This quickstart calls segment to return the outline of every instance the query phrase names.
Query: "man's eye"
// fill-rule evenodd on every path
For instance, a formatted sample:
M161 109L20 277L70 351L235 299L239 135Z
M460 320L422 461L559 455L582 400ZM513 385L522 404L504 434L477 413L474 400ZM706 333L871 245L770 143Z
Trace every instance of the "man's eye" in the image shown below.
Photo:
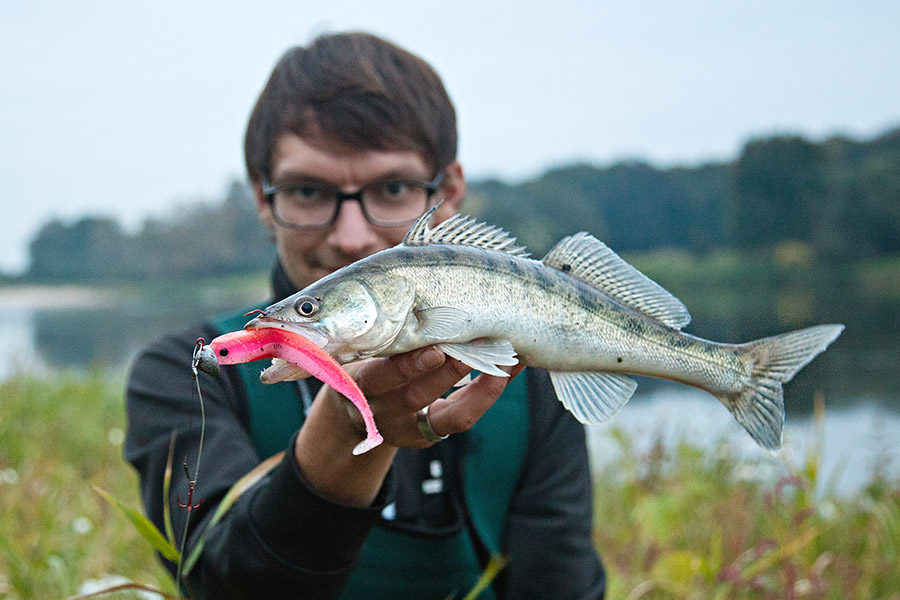
M293 201L306 203L323 201L328 193L319 188L311 186L298 186L284 189L283 192L285 199Z
M384 184L384 188L387 193L391 195L398 196L405 194L408 190L409 186L405 182L401 181L392 181Z
M297 187L289 190L293 195L305 198L313 198L321 191L316 188L311 187Z

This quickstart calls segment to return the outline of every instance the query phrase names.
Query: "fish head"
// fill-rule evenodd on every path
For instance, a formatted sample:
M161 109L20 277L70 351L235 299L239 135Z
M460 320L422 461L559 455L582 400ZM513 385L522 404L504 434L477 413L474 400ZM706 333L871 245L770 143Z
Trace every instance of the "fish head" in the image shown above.
M285 329L303 336L312 341L342 364L376 355L391 344L399 334L415 302L415 285L406 278L385 273L356 277L326 277L295 294L265 309L262 314L246 324L245 329L272 327Z

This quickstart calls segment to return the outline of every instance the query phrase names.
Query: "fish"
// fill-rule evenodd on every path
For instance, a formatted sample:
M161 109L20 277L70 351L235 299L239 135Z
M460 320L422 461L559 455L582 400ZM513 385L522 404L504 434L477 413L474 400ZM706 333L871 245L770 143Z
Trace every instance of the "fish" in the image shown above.
M582 424L597 424L611 419L633 395L637 385L631 374L667 379L700 388L718 399L761 447L774 452L781 446L784 418L783 385L832 343L845 328L839 324L819 325L745 343L719 343L682 332L692 319L684 304L589 233L583 232L563 238L540 260L533 259L505 230L459 213L432 227L429 223L438 203L414 223L401 243L343 267L262 311L246 324L245 330L281 329L303 336L341 364L433 346L479 372L506 378L503 368L519 364L546 369L559 400ZM304 368L286 358L263 371L261 379L267 383L306 376Z

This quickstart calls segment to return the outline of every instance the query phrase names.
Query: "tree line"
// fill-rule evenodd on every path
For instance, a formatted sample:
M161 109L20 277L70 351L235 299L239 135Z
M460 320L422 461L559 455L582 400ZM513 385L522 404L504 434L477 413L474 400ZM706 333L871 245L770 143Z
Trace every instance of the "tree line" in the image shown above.
M54 218L40 229L29 246L30 265L23 279L38 281L139 281L214 277L258 271L269 267L274 259L274 246L269 242L267 231L256 216L255 205L249 186L235 180L229 186L219 202L193 204L177 209L170 217L147 219L137 233L128 233L117 220L107 217L84 217L69 223Z
M819 143L796 136L775 136L748 141L735 161L664 169L642 162L622 162L603 168L582 163L548 171L537 179L514 185L494 180L473 185L469 198L486 220L504 225L539 256L560 238L584 228L619 252L639 252L671 247L698 253L723 248L745 251L767 249L786 241L805 244L822 261L845 261L900 253L900 127L863 142L836 136Z
M620 162L606 167L580 163L547 171L536 179L514 184L494 179L472 182L463 210L513 233L538 257L560 238L580 230L589 231L618 252L640 252L672 247L698 253L724 248L745 251L765 250L786 242L803 244L819 261L838 262L900 254L900 131L899 127L863 142L839 135L818 143L799 136L774 136L748 141L736 160L689 167L659 168L641 161ZM182 209L166 219L148 219L139 231L128 234L116 220L105 217L84 217L74 222L50 221L38 231L30 245L30 265L24 279L36 281L107 281L200 278L255 272L270 267L275 250L257 217L251 192L245 183L235 181L228 186L221 201Z

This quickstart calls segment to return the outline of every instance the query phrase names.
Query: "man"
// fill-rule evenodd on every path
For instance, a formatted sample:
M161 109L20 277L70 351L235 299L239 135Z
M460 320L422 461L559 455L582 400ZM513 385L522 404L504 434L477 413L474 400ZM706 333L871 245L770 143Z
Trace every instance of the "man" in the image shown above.
M433 347L346 366L368 398L385 443L360 457L350 452L361 439L357 414L340 395L313 379L263 386L256 378L260 368L225 368L218 379L202 376L206 434L193 498L188 547L195 545L230 485L268 456L285 449L285 456L265 479L244 494L208 533L201 559L188 578L186 588L199 598L445 597L466 594L495 553L508 557L508 565L484 598L602 598L605 575L591 541L591 489L583 428L557 402L545 373L513 370L514 379L483 376L443 397L469 370ZM245 139L246 162L260 218L273 233L279 259L273 274L274 302L343 266L399 242L413 221L440 199L436 222L455 214L466 192L463 171L457 160L455 111L437 74L421 59L373 35L348 33L320 37L307 47L290 49L277 64L251 115ZM240 312L159 341L137 357L127 386L128 434L124 453L140 472L143 500L152 520L163 523L163 478L172 431L177 433L175 457L193 469L199 449L200 409L188 370L196 338L241 328ZM186 481L176 479L167 499L180 536L187 495Z

